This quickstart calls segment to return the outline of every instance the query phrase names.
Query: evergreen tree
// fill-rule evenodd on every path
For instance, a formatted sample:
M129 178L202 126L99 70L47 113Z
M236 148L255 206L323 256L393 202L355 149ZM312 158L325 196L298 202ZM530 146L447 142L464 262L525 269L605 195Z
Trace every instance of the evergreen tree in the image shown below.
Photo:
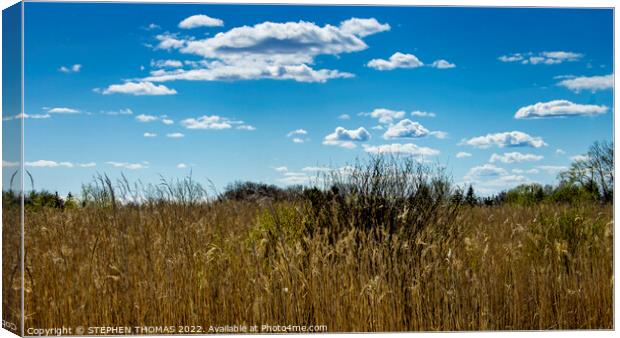
M465 199L465 202L471 206L477 205L477 199L475 195L473 187L470 185L467 191Z

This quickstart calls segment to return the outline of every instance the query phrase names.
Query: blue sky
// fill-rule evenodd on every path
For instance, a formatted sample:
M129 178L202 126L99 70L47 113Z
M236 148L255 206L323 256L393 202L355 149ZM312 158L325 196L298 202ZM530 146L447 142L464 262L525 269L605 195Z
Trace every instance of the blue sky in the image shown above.
M552 183L560 169L569 165L572 157L584 153L593 141L613 139L613 14L611 10L284 6L25 3L25 161L38 189L79 192L80 185L98 172L118 177L122 171L129 179L155 183L160 177L180 177L191 172L199 180L210 179L220 188L235 180L253 180L282 185L307 182L319 167L339 168L370 153L385 152L446 164L457 183L473 183L481 193L489 193L527 182Z

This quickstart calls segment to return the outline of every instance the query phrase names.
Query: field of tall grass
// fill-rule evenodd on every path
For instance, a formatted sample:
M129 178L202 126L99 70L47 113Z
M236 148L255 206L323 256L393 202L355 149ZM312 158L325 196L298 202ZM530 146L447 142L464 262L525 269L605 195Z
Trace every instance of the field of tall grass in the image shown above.
M535 205L467 206L453 200L454 189L442 173L414 164L378 160L323 179L324 188L302 190L297 198L242 200L208 197L204 188L190 180L171 181L152 189L133 187L123 180L116 185L102 176L86 190L90 198L77 208L33 208L26 211L25 327L40 328L62 326L201 326L204 333L212 326L237 325L326 325L329 332L480 330L613 329L613 207L595 202L576 204L541 203Z

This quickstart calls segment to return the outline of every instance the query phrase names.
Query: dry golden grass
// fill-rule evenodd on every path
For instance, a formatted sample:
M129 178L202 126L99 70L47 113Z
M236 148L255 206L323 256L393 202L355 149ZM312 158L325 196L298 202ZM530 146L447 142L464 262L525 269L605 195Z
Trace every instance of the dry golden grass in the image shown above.
M512 206L464 208L453 225L446 229L428 227L411 238L398 233L389 234L379 228L364 230L353 228L345 229L334 238L324 229L305 230L309 221L298 202L267 204L228 201L190 206L172 203L137 206L91 207L63 211L46 208L26 213L26 274L25 327L89 326L193 325L278 324L282 325L325 324L330 332L369 331L562 329L613 329L613 211L611 206L591 205L580 206L546 205L526 207Z

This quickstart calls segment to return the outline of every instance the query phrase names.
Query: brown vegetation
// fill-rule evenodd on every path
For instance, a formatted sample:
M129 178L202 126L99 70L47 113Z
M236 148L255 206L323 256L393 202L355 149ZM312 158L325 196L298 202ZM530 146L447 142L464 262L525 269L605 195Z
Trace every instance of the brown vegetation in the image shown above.
M229 199L202 200L204 191L187 182L167 183L156 199L140 198L141 203L119 202L118 190L103 178L90 191L91 199L81 207L28 209L26 213L26 236L25 327L87 326L200 325L204 330L217 325L327 325L329 332L372 331L555 329L613 329L613 206L594 202L572 204L544 203L529 205L472 206L454 205L453 192L439 173L384 162L373 175L375 163L343 176L326 179L332 189L303 190L299 198L274 201Z

